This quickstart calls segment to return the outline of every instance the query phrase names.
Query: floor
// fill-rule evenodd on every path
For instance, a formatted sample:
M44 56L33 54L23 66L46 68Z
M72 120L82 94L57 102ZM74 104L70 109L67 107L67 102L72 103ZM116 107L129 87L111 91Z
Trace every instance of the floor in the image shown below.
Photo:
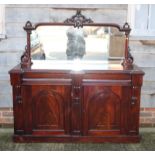
M141 128L140 130L141 136L142 134L142 139L140 143L132 144L133 143L128 144L124 144L120 143L119 144L107 143L91 144L93 143L74 143L76 144L68 143L13 143L12 140L13 129L2 129L1 127L0 132L0 151L3 150L15 150L19 151L26 150L35 150L40 151L38 150L61 151L85 151L90 150L99 151L103 150L108 151L125 151L132 150L134 151L155 150L155 128Z

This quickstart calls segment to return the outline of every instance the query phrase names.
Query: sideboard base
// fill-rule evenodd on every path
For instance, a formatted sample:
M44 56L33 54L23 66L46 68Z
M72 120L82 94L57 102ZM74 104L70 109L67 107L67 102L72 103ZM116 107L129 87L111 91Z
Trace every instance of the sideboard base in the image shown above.
M81 137L77 136L66 136L62 137L44 136L40 136L24 135L13 135L13 138L14 142L21 142L25 143L38 142L48 142L65 143L83 143L87 142L94 143L103 143L107 142L116 143L136 143L140 142L141 137L140 135L126 136L128 135L112 136L98 136L100 137L84 136Z

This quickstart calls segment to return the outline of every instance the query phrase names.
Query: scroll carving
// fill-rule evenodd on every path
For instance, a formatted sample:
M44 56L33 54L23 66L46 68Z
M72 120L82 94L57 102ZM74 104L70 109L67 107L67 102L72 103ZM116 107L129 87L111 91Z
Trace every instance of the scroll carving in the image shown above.
M27 48L27 44L25 47L25 51L21 57L21 67L23 68L28 66L29 62L29 54Z
M133 67L133 63L134 59L130 52L130 48L128 46L128 53L127 58L124 59L122 63L122 65L125 67L123 68L130 69Z
M75 25L73 26L78 28L80 27L83 27L84 24L89 23L93 23L93 22L90 18L86 18L85 16L81 14L81 10L77 10L77 11L76 15L72 16L72 17L65 20L64 23L71 24Z
M30 67L32 63L31 60L31 55L30 57L31 53L30 55L31 49L30 51L31 47L30 35L33 28L32 23L29 21L27 21L24 27L24 29L27 33L27 45L25 47L25 51L21 57L21 68L25 68Z

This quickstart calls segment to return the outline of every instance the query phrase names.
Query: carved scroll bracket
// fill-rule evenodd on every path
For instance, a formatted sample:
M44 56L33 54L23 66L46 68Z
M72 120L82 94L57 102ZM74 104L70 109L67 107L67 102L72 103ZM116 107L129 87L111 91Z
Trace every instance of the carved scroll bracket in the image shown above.
M31 42L30 38L31 32L34 28L31 22L29 21L27 21L24 27L24 29L27 33L27 45L25 47L25 51L21 57L21 68L26 68L30 67L32 63L31 60Z
M130 48L128 47L127 57L125 57L122 63L123 67L126 69L132 69L133 67L133 63L134 59L131 54L130 52Z
M27 68L31 66L32 62L31 63L30 53L27 49L27 44L25 47L25 51L21 57L21 68Z
M86 18L85 16L81 14L81 10L77 10L77 13L70 18L67 18L64 22L64 23L69 24L73 24L74 26L75 27L80 28L78 27L83 27L84 24L89 23L93 23L93 22L90 18Z

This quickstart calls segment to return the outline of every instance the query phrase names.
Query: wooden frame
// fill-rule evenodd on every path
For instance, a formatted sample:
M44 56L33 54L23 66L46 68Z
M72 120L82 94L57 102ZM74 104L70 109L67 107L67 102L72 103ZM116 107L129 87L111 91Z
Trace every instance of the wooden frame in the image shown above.
M125 56L123 60L122 65L125 67L123 68L129 69L133 67L133 58L130 53L129 48L129 36L131 29L128 23L125 23L122 28L120 25L112 23L94 23L90 18L86 18L85 16L81 14L81 10L77 10L77 13L73 16L72 17L67 19L62 23L38 23L34 25L29 21L27 21L24 27L24 29L27 33L27 44L25 48L25 51L21 58L21 68L23 69L30 68L31 64L32 64L31 59L30 52L31 54L31 48L30 41L31 43L30 36L32 31L37 29L37 27L42 26L73 26L79 28L79 27L88 26L103 26L108 27L106 26L113 27L117 28L120 32L124 32L125 34Z

